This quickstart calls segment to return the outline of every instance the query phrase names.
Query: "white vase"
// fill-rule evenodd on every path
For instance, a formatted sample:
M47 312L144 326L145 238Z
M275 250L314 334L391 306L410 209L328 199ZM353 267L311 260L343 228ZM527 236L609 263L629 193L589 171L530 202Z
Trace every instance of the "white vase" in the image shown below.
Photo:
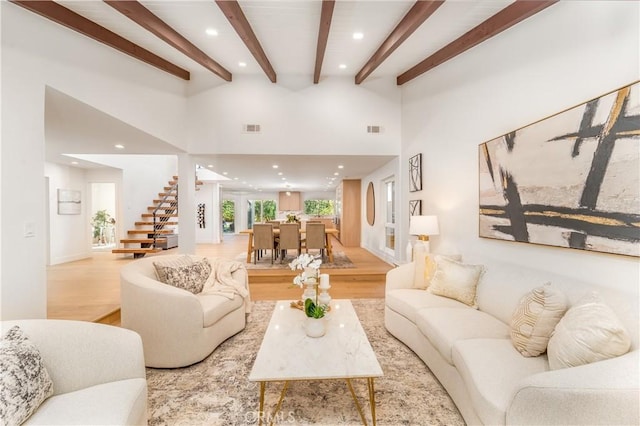
M306 317L305 327L305 331L307 336L315 338L324 336L326 332L326 326L324 318L316 318Z

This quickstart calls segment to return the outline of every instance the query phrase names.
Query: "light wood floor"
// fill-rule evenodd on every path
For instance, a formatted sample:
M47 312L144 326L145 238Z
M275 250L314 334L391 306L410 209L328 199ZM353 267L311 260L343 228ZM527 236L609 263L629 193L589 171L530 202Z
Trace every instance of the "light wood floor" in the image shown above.
M122 266L134 260L130 255L126 257L108 252L95 252L92 258L48 267L47 272L48 304L48 318L107 322L105 323L119 323L120 290L119 271ZM334 250L345 252L357 268L345 269L322 269L322 273L329 273L331 277L331 295L335 298L380 298L384 296L385 273L393 267L364 249L344 247L334 239ZM286 270L249 270L249 281L252 300L265 300L294 299L300 296L300 289L290 285L295 272ZM196 253L203 256L234 258L241 252L246 252L247 235L225 235L223 244L198 244ZM157 255L177 253L177 249L171 249Z

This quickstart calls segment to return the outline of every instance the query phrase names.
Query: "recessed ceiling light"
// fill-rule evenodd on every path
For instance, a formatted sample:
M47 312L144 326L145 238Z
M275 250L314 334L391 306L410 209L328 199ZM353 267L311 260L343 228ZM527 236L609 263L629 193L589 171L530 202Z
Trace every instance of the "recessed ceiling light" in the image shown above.
M73 165L75 165L80 164L76 161L72 161L71 164Z
M359 32L354 32L353 35L353 39L355 40L359 40L363 39L364 36L363 33Z
M239 62L238 65L240 67L245 67L247 66L246 62Z
M125 148L124 145L120 144L117 144L113 146L117 149L123 149Z
M228 172L224 171L226 172L223 172L223 175L228 175Z
M339 174L340 173L336 172L335 171L334 176L338 176Z
M281 176L283 175L283 172L278 172L278 175Z
M234 180L238 180L238 177L234 177Z
M345 64L340 64L339 67L341 69L346 69L347 67L347 65Z
M212 164L208 164L207 167L209 168L213 168L213 165Z
M209 36L216 36L218 35L218 31L216 29L212 28L207 28L205 31L205 33Z
M275 164L271 166L273 167L271 168L277 169L279 166L277 164Z
M284 177L283 177L280 179L284 181L287 179Z
M344 165L338 165L339 170L340 169L343 169L344 167Z

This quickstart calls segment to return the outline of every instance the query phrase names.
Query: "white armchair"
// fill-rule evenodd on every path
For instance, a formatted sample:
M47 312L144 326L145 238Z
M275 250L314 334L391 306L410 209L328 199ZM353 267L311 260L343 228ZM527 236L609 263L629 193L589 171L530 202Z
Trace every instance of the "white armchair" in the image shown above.
M2 321L2 336L14 325L18 325L37 348L53 383L54 394L44 401L37 410L24 424L105 425L136 425L147 424L147 386L141 338L136 333L117 327L81 321L32 319L28 320Z
M187 366L200 361L206 357L225 340L244 329L246 324L245 313L245 300L237 294L232 300L221 295L207 294L194 294L188 291L165 284L157 280L153 261L176 258L183 255L166 255L140 259L124 266L121 270L121 321L123 327L136 331L142 338L146 366L157 368L173 368ZM248 275L244 267L231 274L235 281L243 282L248 289ZM195 261L202 257L191 256Z

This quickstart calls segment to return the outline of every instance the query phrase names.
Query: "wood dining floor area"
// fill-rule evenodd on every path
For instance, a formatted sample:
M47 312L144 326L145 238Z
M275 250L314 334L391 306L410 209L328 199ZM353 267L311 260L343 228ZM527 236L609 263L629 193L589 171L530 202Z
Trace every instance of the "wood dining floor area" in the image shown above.
M129 262L134 261L132 257L115 255L109 252L95 252L91 258L47 267L47 317L51 319L68 319L118 324L120 320L120 283L119 272L121 267ZM354 265L354 268L332 269L321 268L321 272L330 274L331 286L330 294L334 298L383 298L386 272L394 267L364 249L357 247L344 247L334 238L333 247L335 252L344 252ZM286 269L248 269L251 300L294 300L300 296L301 290L290 283L297 272ZM223 243L217 244L198 244L196 250L196 254L208 257L222 257L235 260L242 253L246 254L248 235L237 235L225 234ZM178 253L178 248L163 251L153 256Z

